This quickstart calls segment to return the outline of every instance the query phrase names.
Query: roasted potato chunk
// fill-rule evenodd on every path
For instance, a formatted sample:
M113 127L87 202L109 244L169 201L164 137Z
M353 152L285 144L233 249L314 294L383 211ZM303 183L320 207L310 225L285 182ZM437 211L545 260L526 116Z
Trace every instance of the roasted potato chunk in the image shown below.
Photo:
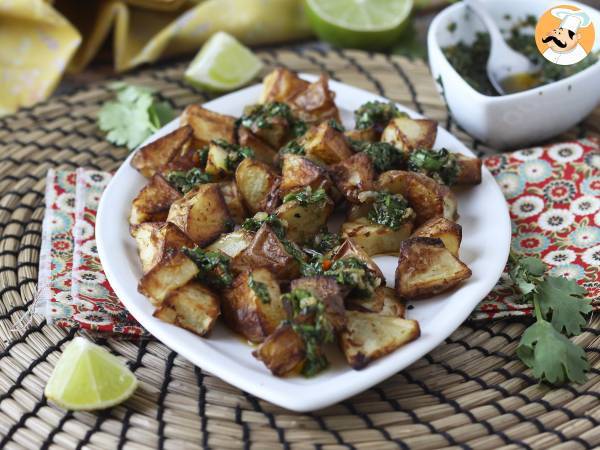
M144 176L150 178L177 155L186 152L192 141L192 129L188 126L184 125L170 133L138 149L131 161L131 165L136 169Z
M314 123L326 121L329 119L334 119L340 121L339 111L335 103L335 94L328 88L328 77L322 73L320 77L317 81L312 83L295 97L290 105L296 117L308 123Z
M348 320L346 330L339 333L339 343L349 365L353 368L358 370L363 368L372 361L388 354L420 336L420 330L418 322L414 320L408 320L397 317L379 315L379 314L348 311L347 316Z
M199 270L195 263L182 253L176 252L165 252L159 262L142 277L139 283L138 288L139 292L150 298L153 304L160 305L167 297L173 291L184 286L198 274Z
M287 231L286 236L293 241L301 244L306 242L313 238L321 229L326 226L328 219L334 209L334 204L327 196L323 201L313 204L303 205L295 200L289 201L284 203L277 209L276 214L278 218L286 221L287 225Z
M337 164L331 167L331 172L335 183L338 189L350 203L360 203L357 195L364 191L374 190L375 170L371 158L364 153L357 153L348 159Z
M149 183L142 189L133 201L130 216L130 224L134 225L146 222L158 222L165 221L168 215L171 205L177 200L181 198L181 194L174 188L159 174L154 174Z
M247 218L248 214L242 197L235 181L220 182L220 188L225 202L232 218L236 224L240 224Z
M382 134L381 140L389 143L401 150L409 152L417 148L432 149L437 135L437 124L435 121L426 119L413 119L406 117L398 117L391 120L384 130Z
M385 285L385 279L382 272L373 260L365 251L365 250L352 240L347 238L337 249L333 251L331 258L333 261L347 257L354 257L364 262L371 271L375 277L379 278Z
M481 183L482 175L482 162L480 158L471 158L460 154L456 154L458 169L457 173L456 184L461 185L476 185Z
M259 268L250 272L246 271L237 276L232 286L223 291L222 306L224 318L229 327L250 341L256 343L263 342L277 327L281 321L285 319L285 312L282 305L280 288L277 279L267 268Z
M207 251L219 251L234 259L244 251L252 242L254 238L254 233L241 229L239 229L230 233L224 234L218 239L206 248Z
M270 199L271 193L280 185L280 178L274 170L266 164L252 159L244 159L236 169L235 178L238 189L248 210L253 214L257 212L267 210L266 206Z
M133 225L130 229L131 234L136 241L141 262L143 272L146 273L150 270L169 252L179 252L182 247L194 247L194 242L177 227L173 224L168 222L147 222L137 225Z
M159 319L188 330L198 335L203 336L207 335L213 328L220 313L219 299L215 294L198 282L192 281L170 293L158 309L154 312L154 316Z
M441 239L445 246L454 256L458 257L460 244L462 239L462 226L443 217L437 217L427 221L414 231L412 237L428 237Z
M276 157L277 153L271 146L253 134L251 130L241 125L238 130L238 140L240 145L247 147L253 150L255 159L269 165L273 165Z
M399 250L401 242L409 237L412 231L413 225L410 221L403 223L398 230L374 223L366 218L359 218L351 222L345 222L341 228L341 234L344 239L351 239L359 246L370 256L381 254L397 254Z
M251 244L236 258L232 267L237 271L247 270L251 271L258 268L266 268L273 272L278 280L290 280L298 277L300 273L300 268L298 262L267 224L263 224L256 234Z
M303 339L294 331L290 325L285 324L280 326L252 353L255 357L264 363L273 375L280 377L297 373L302 369L306 356L306 351Z
M346 299L346 306L348 310L363 312L374 313L384 316L388 316L405 318L406 306L404 301L396 296L394 289L384 286L376 287L374 294L368 298L352 297Z
M471 270L445 247L441 239L436 238L414 237L402 242L400 249L399 261L396 271L396 278L395 287L397 295L410 299L433 295L449 290L471 276Z
M282 159L282 178L280 188L281 196L295 190L310 187L313 191L322 186L330 194L333 187L332 182L325 168L317 164L309 159L299 155L291 154L286 154Z
M263 90L259 99L259 103L279 102L288 103L301 92L305 91L309 87L309 82L303 80L295 73L287 69L279 67L274 70L263 78Z
M206 109L198 105L193 104L188 106L182 114L180 123L189 125L192 129L195 140L206 143L218 139L223 139L230 143L235 143L236 136L235 129L235 118L231 116L220 114Z
M354 154L342 133L334 128L328 122L324 122L319 125L311 127L299 141L304 148L306 153L306 157L308 158L327 165L339 163L348 159Z
M376 128L366 128L364 129L358 129L348 130L343 133L348 138L353 140L360 141L375 142L379 140L379 138Z
M209 183L197 186L183 197L172 204L167 220L176 225L196 243L202 247L211 243L223 233L233 228L233 222L218 183Z
M381 174L377 182L378 190L386 191L391 193L403 195L416 213L416 223L421 224L432 218L439 217L444 217L450 220L456 220L457 216L457 203L456 198L449 188L420 173L392 170Z
M344 297L348 294L348 290L345 286L339 285L333 277L318 276L312 277L304 277L292 281L291 286L291 290L300 289L310 292L313 296L322 301L325 308L325 315L334 330L341 331L346 326L346 313L344 303ZM289 309L289 304L284 306Z

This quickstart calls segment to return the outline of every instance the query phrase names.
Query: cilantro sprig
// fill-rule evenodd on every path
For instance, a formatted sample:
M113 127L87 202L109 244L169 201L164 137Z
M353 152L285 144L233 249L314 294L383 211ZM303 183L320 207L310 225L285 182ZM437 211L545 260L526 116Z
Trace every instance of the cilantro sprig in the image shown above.
M126 147L131 150L137 147L147 138L172 119L175 115L168 103L158 101L154 96L154 90L143 86L130 85L123 82L112 83L109 87L116 92L116 100L104 103L98 114L98 127L107 133L106 139L113 144Z
M523 301L532 303L534 307L536 322L526 329L516 350L518 357L532 370L535 377L542 381L557 385L572 381L578 383L585 382L589 364L584 350L567 337L580 334L586 322L586 315L593 310L589 301L583 298L586 291L573 280L545 275L545 265L539 258L533 257L518 258L511 254L510 262L511 264L510 277L523 295Z

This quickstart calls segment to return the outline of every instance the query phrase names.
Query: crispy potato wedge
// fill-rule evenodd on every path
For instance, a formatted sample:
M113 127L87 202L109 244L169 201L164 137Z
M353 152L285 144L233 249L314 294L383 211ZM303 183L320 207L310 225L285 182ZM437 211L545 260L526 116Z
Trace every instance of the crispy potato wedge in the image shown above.
M263 78L263 90L259 98L259 103L279 102L288 103L301 92L305 91L309 87L309 82L303 80L295 73L285 68L279 67L274 70Z
M274 170L266 164L256 160L247 158L242 161L236 169L235 178L237 186L247 208L251 214L265 210L271 194L277 189L280 183L280 178Z
M461 185L477 185L481 183L482 175L482 160L479 158L471 158L457 153L457 159L458 171L456 180L456 184Z
M219 184L225 202L232 218L236 224L240 224L248 217L248 213L245 207L243 199L235 181L226 181Z
M194 278L198 274L199 270L195 263L181 252L165 252L157 264L145 274L140 280L138 287L139 292L150 298L154 305L160 305L167 297L172 292L184 286Z
M197 281L191 281L182 287L181 287L170 293L158 309L153 314L156 318L188 330L200 336L205 336L212 330L220 314L219 298L212 292Z
M232 232L224 234L218 239L206 248L207 251L219 251L234 259L244 251L252 242L254 238L254 233L241 229L239 229Z
M131 165L141 173L145 177L150 178L179 153L185 153L192 140L192 129L188 126L184 125L170 133L138 149L131 161Z
M330 90L328 84L328 77L322 73L318 80L312 83L295 97L290 105L296 117L308 123L314 123L326 121L330 119L334 119L340 122L340 118L338 109L335 103L335 93Z
M418 322L397 317L379 315L379 314L348 311L347 316L348 320L346 330L339 333L339 343L349 365L353 368L358 370L363 368L372 361L388 354L420 336L420 330Z
M396 271L395 287L397 295L410 299L433 295L449 290L464 280L468 279L471 275L471 270L445 247L441 239L422 237L413 237L401 243L399 261Z
M325 307L325 315L331 324L334 330L339 331L343 330L346 325L346 313L344 303L344 299L348 292L347 288L337 283L333 277L318 276L312 277L304 277L292 281L290 286L291 290L298 289L302 289L308 291L315 297L321 300ZM290 305L283 305L288 309Z
M375 171L371 158L366 153L357 153L346 160L332 166L331 171L334 181L338 189L350 203L360 203L357 196L361 192L374 189Z
M206 163L205 172L212 176L211 179L220 180L228 178L231 174L229 167L229 160L228 156L229 154L228 150L222 147L215 142L211 142L208 148L208 153Z
M404 318L406 311L406 306L404 300L397 297L394 289L385 286L381 286L375 289L374 295L368 298L350 297L346 299L346 306L348 310L363 312L375 313L384 316L388 316Z
M435 121L426 119L412 119L408 117L399 117L391 120L384 130L382 134L381 140L392 144L401 150L409 152L417 148L432 149L437 135L437 124Z
M281 377L298 373L301 369L304 363L306 356L305 344L302 338L294 331L290 325L285 324L280 326L253 352L253 356L262 361L275 376Z
M235 143L236 136L235 129L235 118L231 116L220 114L206 109L198 105L193 104L186 107L181 116L181 123L189 125L192 129L195 140L202 142L209 142L212 140L223 139L230 143Z
M218 183L209 183L197 186L183 197L172 204L169 213L167 220L176 225L196 243L202 247L211 243L223 233L228 231L232 228L233 222Z
M323 201L315 204L301 205L298 201L294 200L283 203L276 211L276 215L287 222L287 230L286 237L295 242L301 244L306 242L313 238L322 229L326 226L328 219L334 209L334 204L328 197Z
M129 219L131 226L145 222L158 222L165 221L168 215L170 207L174 202L182 197L178 190L174 188L159 174L154 174L147 185L142 189L133 201Z
M141 224L131 226L130 231L137 244L143 272L146 273L150 270L168 253L174 253L179 252L182 247L194 247L194 242L174 224L167 222L146 222Z
M347 257L354 257L364 262L371 271L372 271L373 275L381 280L382 284L385 284L385 279L381 271L378 266L368 254L352 239L346 238L338 248L334 250L331 256L332 261L333 261Z
M285 246L278 238L272 230L267 224L263 224L254 237L251 243L232 263L232 269L240 272L246 270L250 271L260 268L266 268L273 272L279 281L290 280L298 277L300 273L300 268L298 263L294 257L289 253Z
M421 224L432 218L439 217L444 217L450 220L455 221L457 217L457 201L455 196L449 188L424 175L419 173L396 170L392 170L381 174L377 182L377 189L392 193L403 195L416 213L416 223Z
M255 159L272 166L274 163L277 153L271 146L259 138L249 129L241 125L238 130L238 141L241 146L249 147L253 150Z
M398 254L400 247L400 243L411 235L413 224L409 221L402 224L398 230L374 223L363 217L350 222L345 222L341 228L341 236L345 239L351 239L359 246L370 256L381 254Z
M331 181L328 176L326 169L313 161L300 155L292 154L285 154L281 160L282 174L282 178L280 188L281 195L285 195L289 192L309 186L314 190L320 187L331 189Z
M263 342L269 335L273 333L279 324L286 316L281 299L281 294L278 282L274 275L267 268L259 268L250 272L244 271L236 277L231 287L223 291L222 306L224 318L229 327L250 341L256 343ZM258 293L260 288L254 289L250 284L259 284L268 295L268 301L263 300Z
M304 147L306 152L306 157L308 158L327 165L339 163L349 158L354 154L347 142L345 136L325 121L319 125L311 127L299 141Z
M358 129L348 130L343 133L347 138L359 141L375 142L379 140L379 136L375 128L368 128L364 129Z
M458 257L462 236L462 227L458 224L443 217L437 217L427 221L417 228L413 233L412 237L428 237L441 239L445 246L454 256Z

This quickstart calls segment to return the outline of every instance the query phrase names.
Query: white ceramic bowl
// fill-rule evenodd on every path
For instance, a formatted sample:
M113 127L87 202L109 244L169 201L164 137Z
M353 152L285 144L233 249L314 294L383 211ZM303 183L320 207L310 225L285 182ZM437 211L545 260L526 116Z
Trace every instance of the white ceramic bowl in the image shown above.
M600 61L573 76L533 89L513 94L495 97L483 95L475 90L457 73L443 54L442 49L459 41L472 42L477 31L485 31L484 25L475 14L469 11L463 3L457 3L440 12L433 21L428 32L428 48L430 69L440 92L445 98L453 119L470 134L494 148L507 149L539 142L564 132L585 118L600 102ZM566 3L564 1L532 0L481 0L501 28L508 28L516 21L530 15L540 17L546 9ZM600 11L571 0L569 4L583 8L591 17L596 29L596 41L593 51L600 50ZM452 32L447 29L452 22L456 24L456 30Z

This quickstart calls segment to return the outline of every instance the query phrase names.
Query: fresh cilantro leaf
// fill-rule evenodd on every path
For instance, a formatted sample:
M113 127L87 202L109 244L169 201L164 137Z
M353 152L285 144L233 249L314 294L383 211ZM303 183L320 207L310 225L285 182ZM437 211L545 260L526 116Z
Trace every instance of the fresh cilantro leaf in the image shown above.
M538 282L539 282L545 271L545 264L539 258L533 257L529 257L519 258L515 255L511 254L510 258L512 265L512 267L509 274L512 280L524 296L523 301L530 301L529 295L535 291Z
M153 90L142 86L129 85L122 82L111 84L110 88L116 91L116 100L107 102L102 107L98 114L98 127L107 133L107 140L117 145L123 145L130 149L134 149L160 127L173 118L174 114L170 107L166 103L157 101L153 96Z
M528 367L532 368L535 377L553 384L560 384L570 381L581 383L585 382L586 378L585 372L589 370L589 364L586 357L585 351L555 329L555 327L545 320L539 320L526 329L516 351L517 355Z
M539 283L536 296L539 301L540 308L545 317L548 317L551 312L551 324L560 332L564 332L570 336L581 333L581 329L586 323L585 315L592 311L592 307L589 301L582 298L581 297L587 292L573 280L569 280L563 277L546 277L546 279Z

